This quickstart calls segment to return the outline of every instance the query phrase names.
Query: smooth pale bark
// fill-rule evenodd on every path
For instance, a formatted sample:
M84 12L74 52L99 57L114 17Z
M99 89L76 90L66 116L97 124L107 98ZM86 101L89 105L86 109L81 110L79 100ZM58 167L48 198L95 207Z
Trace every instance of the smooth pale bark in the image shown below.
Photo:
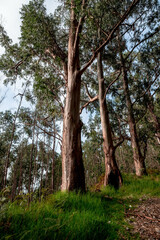
M85 191L85 179L83 162L82 158L81 137L81 133L82 123L80 119L80 98L81 80L81 76L79 73L80 68L79 57L79 35L81 27L79 23L76 21L76 17L74 11L74 1L72 1L71 10L71 22L69 35L68 52L68 71L66 101L64 111L63 130L62 153L62 183L61 187L62 191L67 190L78 190Z
M119 169L118 168L115 157L115 151L116 149L113 144L112 134L108 110L106 102L105 93L105 89L103 71L102 60L102 56L101 51L98 55L97 62L98 77L99 85L99 94L100 114L101 120L103 139L103 148L105 159L105 172L104 185L110 184L116 188L120 188L118 187L122 185L122 177Z
M145 159L141 152L137 134L136 125L136 124L133 112L133 108L130 96L128 85L128 81L127 70L125 66L125 62L121 53L121 60L123 75L123 85L126 102L126 104L128 112L128 121L130 132L131 138L131 142L133 154L134 163L135 167L135 171L137 176L141 176L147 174L146 169L145 163Z

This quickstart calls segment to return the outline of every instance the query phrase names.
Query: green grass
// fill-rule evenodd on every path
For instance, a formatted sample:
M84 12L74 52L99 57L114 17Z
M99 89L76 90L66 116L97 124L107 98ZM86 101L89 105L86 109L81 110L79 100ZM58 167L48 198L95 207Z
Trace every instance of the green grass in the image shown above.
M61 193L59 192L53 195L49 195L46 199L41 202L33 202L28 208L26 202L20 202L8 203L8 205L4 205L1 211L0 235L2 240L6 239L17 240L23 239L24 240L48 240L52 239L61 240L73 239L80 240L106 239L110 240L123 239L139 239L137 235L132 235L130 231L130 227L125 219L125 210L138 203L139 199L144 197L159 196L160 198L160 175L156 175L148 176L142 178L138 178L133 175L124 175L124 184L122 188L117 191L110 187L106 187L99 193L89 193L84 194L68 193Z
M123 185L117 192L115 189L108 186L106 188L102 188L102 193L107 195L111 197L126 198L137 199L137 200L142 197L148 198L149 197L153 197L155 196L160 197L160 174L158 173L152 173L152 175L149 174L148 176L138 177L132 174L128 175L124 174L123 177Z

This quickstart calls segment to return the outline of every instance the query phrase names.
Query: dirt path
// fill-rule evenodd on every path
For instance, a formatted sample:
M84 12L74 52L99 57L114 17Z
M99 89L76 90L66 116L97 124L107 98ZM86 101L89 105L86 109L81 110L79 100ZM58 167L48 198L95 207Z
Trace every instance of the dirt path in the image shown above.
M129 222L133 227L134 230L132 231L135 233L139 233L141 238L141 239L150 240L160 240L160 198L150 198L150 199L143 201L138 207L133 210L129 210L126 214Z

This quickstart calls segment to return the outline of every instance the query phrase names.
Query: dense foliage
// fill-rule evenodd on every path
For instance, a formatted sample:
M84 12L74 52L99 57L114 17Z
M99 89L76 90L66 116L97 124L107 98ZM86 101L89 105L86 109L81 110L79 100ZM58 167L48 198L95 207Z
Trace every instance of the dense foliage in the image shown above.
M159 62L159 1L153 1L116 1L111 1L89 1L86 5L79 1L74 1L74 23L78 30L78 47L76 51L79 61L77 69L81 68L84 72L81 78L79 112L77 119L81 118L85 123L82 127L82 147L85 172L86 189L91 188L106 171L106 165L104 161L104 139L99 110L98 97L97 62L96 57L101 47L104 82L105 98L108 117L108 124L112 138L114 154L120 170L124 172L135 172L134 162L135 158L134 149L145 163L147 168L154 168L159 169L160 157L160 136L159 77L160 73ZM60 6L56 9L54 14L48 14L43 0L34 0L23 6L20 12L22 21L21 28L21 36L19 42L14 45L1 24L0 29L0 44L6 51L0 58L0 69L6 77L4 84L13 83L21 78L23 91L19 94L20 98L18 107L16 112L8 110L0 113L0 173L1 179L0 186L1 190L7 188L10 192L11 201L22 192L27 193L30 202L34 193L40 196L45 188L49 193L61 188L61 183L63 156L59 155L64 146L64 137L61 130L65 114L65 104L69 90L65 67L68 62L69 51L67 47L71 29L70 14L72 10L71 1L61 1ZM24 97L32 105L32 109L23 107L22 101ZM85 70L83 68L89 59L94 60ZM109 34L113 34L105 46L105 43ZM132 146L135 140L137 149ZM84 116L90 119L87 123ZM83 26L78 25L78 19ZM119 27L115 28L117 22Z

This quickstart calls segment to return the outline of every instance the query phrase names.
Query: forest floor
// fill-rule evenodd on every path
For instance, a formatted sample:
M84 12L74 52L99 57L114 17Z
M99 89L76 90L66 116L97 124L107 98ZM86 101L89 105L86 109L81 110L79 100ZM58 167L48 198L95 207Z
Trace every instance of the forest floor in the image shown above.
M33 201L28 206L28 195L18 195L13 204L4 194L0 198L0 239L3 240L58 240L107 240L138 240L142 239L149 240L160 240L160 172L155 171L153 172L149 172L149 176L138 177L133 174L123 174L124 185L118 190L110 186L104 187L99 183L93 188L85 194L72 192L68 193L57 192L53 194L45 195L41 195L41 202L37 196L38 195L33 195ZM6 199L8 201L3 203L2 199Z
M155 240L160 240L160 198L150 198L146 200L140 198L141 202L135 209L129 209L126 214L128 222L133 226L133 229L132 231L135 235L135 233L139 233L140 237L140 239Z

